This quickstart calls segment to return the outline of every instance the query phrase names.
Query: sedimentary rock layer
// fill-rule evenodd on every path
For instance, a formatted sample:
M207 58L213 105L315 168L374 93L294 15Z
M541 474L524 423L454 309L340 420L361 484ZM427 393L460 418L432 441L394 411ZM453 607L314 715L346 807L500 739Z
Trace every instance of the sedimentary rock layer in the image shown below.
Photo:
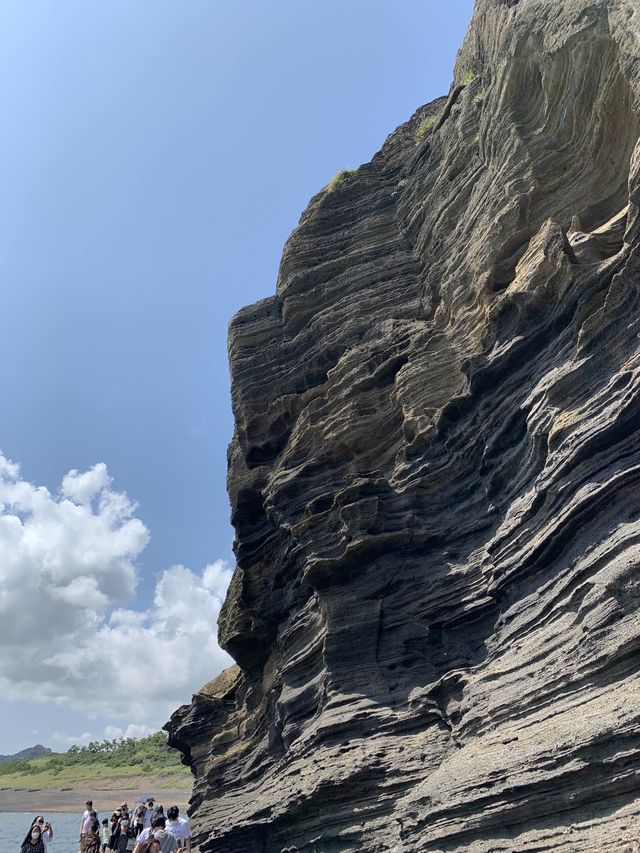
M229 487L235 524L237 567L220 620L220 639L238 663L173 715L169 737L195 771L192 819L202 851L579 851L624 850L640 832L640 313L640 10L635 0L478 0L449 95L426 106L390 136L375 159L314 196L284 250L276 295L238 313L229 335L236 431L229 453Z

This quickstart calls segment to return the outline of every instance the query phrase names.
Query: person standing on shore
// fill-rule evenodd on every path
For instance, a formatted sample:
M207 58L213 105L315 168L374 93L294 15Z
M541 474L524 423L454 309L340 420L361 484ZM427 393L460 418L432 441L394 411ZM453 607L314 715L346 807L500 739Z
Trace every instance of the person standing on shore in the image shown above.
M53 840L53 829L51 824L49 821L45 821L44 815L37 815L32 823L32 827L37 824L40 828L45 849L45 853L48 849L49 842Z
M111 834L111 830L108 819L104 818L102 821L101 838L101 853L105 853L106 850L109 845L109 842Z
M119 823L120 832L117 849L118 853L126 853L129 836L130 822L128 810L121 806L122 812Z
M97 821L99 826L99 823L97 813L93 810L91 810L87 818L82 822L83 829L80 836L80 844L85 836L90 832L93 825Z
M145 827L145 821L147 810L146 804L144 802L137 805L134 812L134 828L136 837L139 836Z
M85 809L82 815L80 825L80 841L82 841L83 835L88 832L92 822L91 815L92 810L93 812L93 804L92 800L88 800L85 804Z
M117 809L112 816L111 821L111 835L109 841L109 847L117 853L125 853L128 843L128 839L129 819L128 812L123 813L121 809Z
M117 848L119 814L115 811L110 818L110 834L108 844L109 848L113 850Z
M178 843L178 850L186 851L186 853L190 853L191 849L191 832L189 824L187 820L179 817L179 807L174 805L168 809L167 816L166 829L174 835Z
M133 853L139 853L146 848L145 842L151 835L159 843L161 853L176 853L178 843L174 835L165 829L165 818L162 814L153 818L151 828L144 830L138 838Z
M21 853L45 853L45 847L42 838L42 833L39 825L34 823L29 829L21 846Z

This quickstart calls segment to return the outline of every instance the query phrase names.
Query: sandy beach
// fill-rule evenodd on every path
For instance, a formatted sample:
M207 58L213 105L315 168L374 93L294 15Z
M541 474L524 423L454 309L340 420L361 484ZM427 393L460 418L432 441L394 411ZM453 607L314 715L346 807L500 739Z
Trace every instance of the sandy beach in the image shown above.
M131 808L139 796L149 794L154 795L157 802L166 806L177 805L183 813L186 809L191 792L191 781L183 787L162 788L153 784L153 780L143 779L131 781L140 783L133 788L96 787L95 782L86 786L79 783L71 787L59 788L16 788L0 787L0 812L82 812L86 799L92 799L98 813L109 813L126 801Z

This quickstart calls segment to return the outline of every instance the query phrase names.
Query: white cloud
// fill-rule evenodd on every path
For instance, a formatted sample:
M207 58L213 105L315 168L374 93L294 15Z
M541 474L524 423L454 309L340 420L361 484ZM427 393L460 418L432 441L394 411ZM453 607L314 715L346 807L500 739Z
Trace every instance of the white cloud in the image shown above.
M131 608L137 580L135 561L148 542L150 532L135 514L136 506L125 493L114 491L106 465L100 463L83 473L73 470L64 477L58 496L20 478L20 468L0 454L0 647L0 691L9 698L65 703L99 717L117 716L129 720L128 725L110 727L124 734L104 737L143 736L157 729L177 706L189 700L192 692L232 661L216 644L216 621L232 571L223 561L215 561L198 574L179 564L163 571L156 584L152 607L144 612ZM88 731L77 737L58 732L51 739L59 744L82 743L95 739Z
M77 503L89 506L94 498L103 491L109 489L112 481L108 473L107 466L103 463L98 463L87 472L81 473L74 469L69 472L63 479L61 487L61 494Z
M160 729L143 724L131 723L124 727L117 726L112 724L105 726L103 732L84 732L79 735L70 735L64 732L56 731L50 734L47 742L62 749L66 749L73 745L84 746L93 741L101 742L106 739L111 740L118 740L122 738L133 738L138 739L147 737Z
M94 577L84 576L79 576L68 584L51 590L51 597L72 605L76 607L89 608L98 611L103 611L109 605L109 599L107 595L99 589L98 581Z
M108 739L133 738L138 739L146 737L158 730L144 724L138 724L130 723L125 729L114 725L109 725L105 727L103 734L104 738Z
M85 732L81 735L74 736L59 732L53 732L49 738L49 742L56 746L67 748L73 745L84 746L97 739L91 732Z

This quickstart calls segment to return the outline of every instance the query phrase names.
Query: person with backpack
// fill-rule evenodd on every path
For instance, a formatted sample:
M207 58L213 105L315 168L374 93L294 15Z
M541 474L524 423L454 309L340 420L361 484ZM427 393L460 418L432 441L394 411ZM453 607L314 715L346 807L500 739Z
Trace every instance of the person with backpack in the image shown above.
M137 841L133 853L176 853L178 844L174 835L165 828L166 821L164 815L158 815L153 819L151 828L143 830ZM153 847L150 845L158 845Z
M151 832L150 827L142 831L150 833L145 840L137 843L133 853L161 853L160 843Z

